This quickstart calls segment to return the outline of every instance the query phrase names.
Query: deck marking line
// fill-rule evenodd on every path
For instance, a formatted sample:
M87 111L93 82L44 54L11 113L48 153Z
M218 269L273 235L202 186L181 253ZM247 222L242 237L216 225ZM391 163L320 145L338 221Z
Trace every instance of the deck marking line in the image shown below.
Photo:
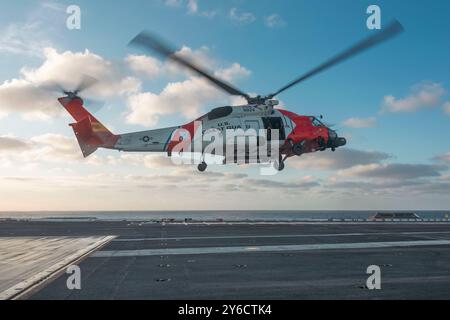
M379 233L375 232L369 233L355 233L333 234L303 234L299 235L297 234L287 235L289 234L281 235L253 235L231 236L222 236L200 237L176 237L154 238L117 238L112 241L115 242L135 242L154 241L187 240L211 240L218 239L216 240L227 239L250 239L291 238L316 237L333 237L356 236L369 236L392 235L419 235L442 234L450 234L450 231L444 231L440 232L401 232Z
M258 246L219 247L180 248L156 249L128 250L106 251L98 251L90 257L99 258L129 257L148 256L173 255L188 255L211 254L238 253L261 252L297 251L327 250L340 249L367 249L378 248L401 247L430 246L450 245L450 240L429 240L425 241L408 241L386 242L349 243L317 244L293 245Z
M55 274L59 272L76 261L85 256L102 247L114 239L117 236L101 236L99 240L84 248L83 248L72 254L50 267L9 288L2 292L0 292L0 300L12 300L19 299L34 288L43 284Z

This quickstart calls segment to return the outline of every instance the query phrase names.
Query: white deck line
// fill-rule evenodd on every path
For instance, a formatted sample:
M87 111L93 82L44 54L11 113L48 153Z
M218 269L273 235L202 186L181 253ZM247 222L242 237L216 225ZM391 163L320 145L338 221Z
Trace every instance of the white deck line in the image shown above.
M167 225L212 225L216 226L217 225L221 226L226 225L373 225L443 225L450 225L450 221L444 220L436 221L432 220L428 221L381 221L355 220L351 219L343 221L337 219L333 221L325 220L302 220L280 221L224 221L220 222L214 221L188 221L190 222L176 221L171 222L169 221L157 222L139 221L145 224L159 224L164 223ZM128 221L131 222L140 222L138 221Z
M297 251L325 250L342 249L369 249L378 248L401 247L430 246L450 245L450 240L432 240L428 241L410 241L388 242L349 243L319 244L295 245L258 246L222 247L181 248L159 249L129 250L107 251L98 251L90 257L99 258L131 257L148 256L175 255L188 255L211 254L239 253L262 252Z
M217 236L195 237L174 237L152 238L117 238L112 241L114 242L134 242L157 241L171 241L194 240L211 240L218 239L216 240L239 239L266 239L293 238L326 237L339 237L362 236L369 236L392 235L422 235L445 234L450 234L450 231L437 231L435 232L388 232L379 233L375 232L369 233L354 233L332 234L295 234L287 235L289 234L277 235L253 235L231 236Z
M86 247L79 250L48 268L20 282L0 293L0 300L7 300L16 299L28 292L41 285L58 273L66 267L80 260L91 253L105 245L114 239L117 236L103 236L98 238L98 240Z

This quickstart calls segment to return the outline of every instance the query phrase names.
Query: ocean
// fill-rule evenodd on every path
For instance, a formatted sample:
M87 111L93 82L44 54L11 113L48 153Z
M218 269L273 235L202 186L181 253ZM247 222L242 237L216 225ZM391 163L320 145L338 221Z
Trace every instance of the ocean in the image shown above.
M314 220L345 219L366 219L377 213L378 211L325 211L320 211L70 211L47 211L25 212L0 212L0 219L12 218L15 219L74 219L78 218L87 219L91 218L101 220L134 220L139 221L171 219L182 221L186 219L190 219L198 221L216 221L220 220L231 221L297 221ZM439 220L450 217L450 210L445 211L412 211L424 219ZM412 212L410 211L379 211L381 212Z

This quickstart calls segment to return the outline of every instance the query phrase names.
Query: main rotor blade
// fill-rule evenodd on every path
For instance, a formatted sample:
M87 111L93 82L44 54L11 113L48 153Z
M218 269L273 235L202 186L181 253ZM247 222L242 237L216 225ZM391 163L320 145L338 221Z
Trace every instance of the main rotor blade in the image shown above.
M180 56L176 54L176 51L171 48L172 47L161 40L161 39L154 35L146 31L144 31L135 37L128 45L138 46L146 50L151 50L166 58L168 58L185 67L204 77L216 86L220 88L231 95L242 96L246 98L250 98L247 94L225 82L220 80L204 69Z
M353 46L334 57L297 79L287 85L269 96L272 98L294 86L321 72L325 71L325 70L365 51L391 38L404 31L403 26L396 20L391 23L383 30L374 35L370 36Z

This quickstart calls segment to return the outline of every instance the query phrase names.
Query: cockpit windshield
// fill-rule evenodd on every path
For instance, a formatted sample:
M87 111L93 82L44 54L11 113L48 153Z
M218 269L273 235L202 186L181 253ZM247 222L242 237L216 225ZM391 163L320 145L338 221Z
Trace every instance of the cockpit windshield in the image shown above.
M214 120L228 116L233 112L233 107L229 106L225 106L227 107L221 107L214 109L209 113L208 114L208 119L210 120Z
M318 127L324 127L324 125L320 120L315 117L311 117L311 121L313 126Z

